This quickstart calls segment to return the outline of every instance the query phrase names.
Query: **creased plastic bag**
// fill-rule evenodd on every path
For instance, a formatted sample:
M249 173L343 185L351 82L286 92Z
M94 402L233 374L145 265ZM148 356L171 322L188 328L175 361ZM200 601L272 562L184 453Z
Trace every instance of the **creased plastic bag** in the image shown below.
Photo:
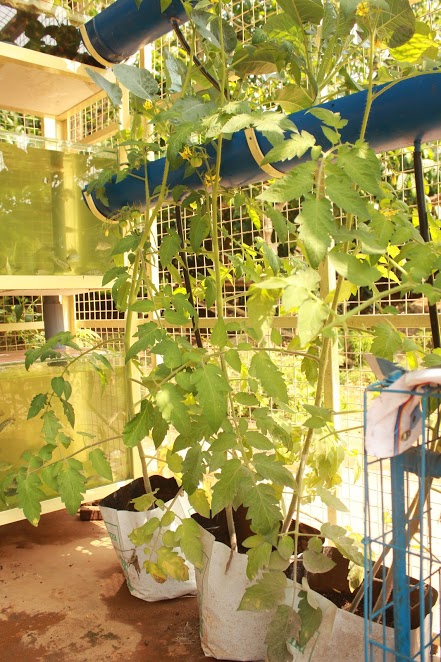
M201 643L204 654L222 660L232 660L250 662L264 660L266 653L265 636L274 612L236 611L247 588L251 583L246 576L247 556L236 552L231 553L231 549L223 543L217 542L212 534L201 528L204 559L202 571L196 571L196 577L200 617Z
M101 513L113 546L120 561L131 594L143 600L151 602L196 594L196 587L194 567L188 564L189 570L189 580L182 582L169 578L162 584L155 581L145 570L143 566L144 562L148 557L144 552L145 546L135 547L128 537L132 531L153 517L161 518L165 512L158 508L144 512L134 512L126 510L119 510L105 505L107 497L100 502ZM177 497L171 509L181 518L188 518L192 511L187 496L183 495ZM176 530L180 523L179 517L174 522L163 530ZM154 563L157 557L153 554L151 559ZM162 545L160 536L157 547Z

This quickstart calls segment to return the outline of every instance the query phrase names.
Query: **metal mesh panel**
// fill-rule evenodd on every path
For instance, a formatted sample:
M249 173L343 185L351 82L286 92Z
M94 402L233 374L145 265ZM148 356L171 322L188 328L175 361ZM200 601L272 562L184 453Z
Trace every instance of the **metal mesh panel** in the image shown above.
M118 109L113 106L107 96L96 101L92 104L76 112L69 115L67 123L68 131L68 140L75 142L79 142L88 137L92 136L96 133L104 130L114 123L118 121Z
M0 109L0 130L22 132L28 135L43 136L42 123L42 119L38 117L16 112Z
M0 297L0 352L15 352L27 349L37 343L44 342L42 315L42 302L41 297L34 296L22 297L16 297L8 296L6 297Z

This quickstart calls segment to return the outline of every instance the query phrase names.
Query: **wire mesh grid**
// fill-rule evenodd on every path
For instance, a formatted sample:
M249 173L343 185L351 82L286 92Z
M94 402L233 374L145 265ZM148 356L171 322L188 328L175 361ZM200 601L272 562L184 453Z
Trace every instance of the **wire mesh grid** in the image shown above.
M119 110L112 104L107 96L106 96L74 113L69 113L67 121L68 140L75 142L79 142L111 126L119 120Z
M43 136L42 120L41 118L23 113L16 112L0 109L0 130L5 131L22 132L28 135L39 136Z
M36 342L40 342L43 338L42 331L43 326L42 317L42 299L38 296L18 297L8 296L0 297L0 352L12 353L27 349Z
M401 455L383 459L365 456L365 558L366 590L364 599L366 662L418 660L422 662L434 659L439 652L440 613L437 601L440 593L441 543L439 480L441 473L437 464L439 439L441 393L437 388L421 388L406 392L394 389L392 384L389 389L393 393L399 393L408 398L415 394L422 416L422 433L417 444ZM382 384L374 384L365 391L365 409L382 389Z

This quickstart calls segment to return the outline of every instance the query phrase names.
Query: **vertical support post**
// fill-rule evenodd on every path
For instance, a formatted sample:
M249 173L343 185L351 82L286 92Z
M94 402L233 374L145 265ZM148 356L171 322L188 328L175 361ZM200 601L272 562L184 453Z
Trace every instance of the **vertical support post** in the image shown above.
M414 144L414 168L416 192L420 233L425 242L430 242L430 235L428 223L424 187L424 178L422 165L421 140L416 140ZM432 336L433 348L440 348L441 344L440 331L436 304L429 304L429 314ZM429 284L433 285L433 278L431 274L427 280Z
M405 503L404 476L404 455L401 454L391 458L392 519L393 523L393 600L394 622L395 650L396 662L406 662L410 657L410 602L409 587L407 577L406 554L408 542Z
M65 330L62 303L61 305L60 295L42 296L42 298L45 339L48 340L55 335Z
M325 372L324 395L324 406L334 411L340 411L340 393L339 370L338 340L336 336L331 342L329 360ZM327 258L324 264L319 268L320 282L320 294L323 299L336 288L336 272L331 266ZM328 519L330 523L337 524L337 513L334 508L328 507Z
M76 330L75 302L75 295L62 295L61 300L62 308L63 312L64 326L64 330L69 331L74 334Z

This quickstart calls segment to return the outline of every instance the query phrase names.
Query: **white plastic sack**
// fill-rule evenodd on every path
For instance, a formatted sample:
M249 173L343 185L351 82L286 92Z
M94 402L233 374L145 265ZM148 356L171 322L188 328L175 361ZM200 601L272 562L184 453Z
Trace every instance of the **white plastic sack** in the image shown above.
M164 511L157 508L144 512L135 512L123 510L118 510L100 504L100 510L109 535L122 567L130 593L143 600L151 602L196 594L196 587L194 567L189 564L189 580L182 582L169 578L162 584L155 581L145 570L143 566L144 562L148 557L144 553L145 546L135 547L128 536L134 529L141 526L152 517L162 518ZM192 510L187 498L184 494L176 499L171 510L183 519L191 515ZM168 528L175 531L181 522L177 517ZM151 560L156 561L154 553ZM158 547L162 544L160 539Z
M231 549L226 545L216 541L212 534L201 528L201 536L204 558L202 571L196 570L196 579L199 605L200 619L201 644L205 655L218 659L251 662L264 660L266 653L265 636L274 612L262 612L236 611L247 587L253 584L246 577L247 555L234 552L231 556Z
M409 391L419 386L436 385L441 385L441 368L432 368L415 371L406 372L389 386L383 389L368 408L366 419L365 446L367 454L380 458L387 458L401 453L409 449L422 433L421 408L420 409L421 396L398 391Z
M340 609L329 600L318 593L313 592L323 613L323 617L320 627L308 643L303 651L299 650L295 641L291 641L288 647L293 657L293 662L365 662L364 633L364 617ZM378 623L371 623L369 638L378 642L380 646L372 646L372 657L368 658L380 662L395 662L395 654L385 653L382 648L384 644L394 651L394 629ZM416 654L420 648L420 636L421 628L411 629L411 655ZM430 613L424 620L425 642L429 641L431 636L430 627ZM420 658L425 662L430 660L430 646L426 651L424 658Z

